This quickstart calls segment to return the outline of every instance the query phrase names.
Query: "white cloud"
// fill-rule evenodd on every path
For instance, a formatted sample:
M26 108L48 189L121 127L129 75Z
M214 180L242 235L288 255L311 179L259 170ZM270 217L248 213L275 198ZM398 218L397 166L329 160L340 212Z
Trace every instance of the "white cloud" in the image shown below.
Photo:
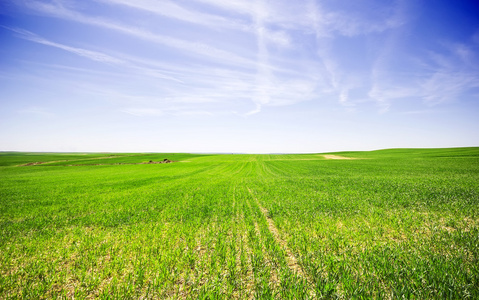
M147 30L132 26L126 26L107 19L96 17L91 17L69 9L60 4L64 2L58 1L54 3L47 3L35 1L30 1L26 6L30 8L43 13L60 18L95 26L99 26L105 28L116 31L141 39L152 42L161 44L179 50L185 55L190 55L192 54L199 55L203 58L208 58L216 63L250 66L255 63L251 59L226 51L204 43L196 42L192 42L188 40L175 38L154 33Z
M196 0L196 1L222 8L230 12L234 12L234 13L252 16L256 15L257 11L256 10L256 6L258 2L253 0L231 0L227 1L217 0Z
M116 58L110 56L103 53L69 46L58 43L53 42L43 38L29 31L23 29L17 28L11 28L2 26L18 34L20 38L41 44L53 47L67 51L94 61L105 63L120 64L124 63L124 62Z
M469 90L479 87L479 71L477 58L467 46L448 43L442 50L447 52L427 51L425 56L418 60L418 64L412 67L423 71L409 74L403 74L388 70L388 61L381 57L378 59L378 63L373 70L372 75L372 87L369 93L370 97L378 102L380 106L389 108L394 100L408 98L415 98L422 101L429 106L434 106L439 104L458 100L460 96Z
M255 26L251 20L242 18L228 18L223 16L205 13L185 7L171 1L164 0L160 2L151 0L139 0L134 2L126 0L98 0L105 3L123 5L131 7L188 23L198 24L209 28L216 31L235 30L254 34L256 30ZM289 36L284 30L274 30L265 28L266 31L265 38L272 43L282 47L287 47L291 46L291 41ZM258 2L247 6L249 13L258 13L252 7L258 6ZM239 3L232 2L233 6L223 5L225 7L238 7ZM253 20L255 15L251 15ZM262 16L264 19L267 15Z
M138 0L134 1L124 0L98 0L98 1L115 5L122 5L142 10L182 21L206 26L216 30L232 29L246 31L251 30L251 26L240 19L234 19L202 12L190 9L172 1L164 0L160 2L152 0Z
M368 17L348 14L343 12L327 12L322 15L322 19L325 25L324 27L330 32L334 33L335 32L345 36L352 36L363 35L373 33L379 33L402 26L408 21L401 15L394 13L390 15L386 15L382 16L376 20L370 20Z
M328 8L324 5L313 0L309 0L308 5L309 14L308 18L316 38L316 43L318 59L321 63L322 67L319 71L326 84L321 91L326 94L333 94L338 99L338 103L350 111L359 102L364 102L364 96L360 99L356 99L357 95L351 95L350 91L359 88L364 87L372 81L367 77L370 70L364 68L361 70L351 70L344 62L344 57L336 54L337 41L339 38L346 39L354 38L359 35L376 34L393 29L392 33L406 22L406 6L400 3L392 9L381 11L372 17L367 15L365 12L360 13L356 10L352 11L343 8ZM388 49L383 49L380 57L372 68L372 73L376 74L383 64L384 58L389 55ZM387 111L388 107L387 100L381 94L381 99L376 98L382 112ZM378 96L379 83L373 83L375 87L373 92L369 92L369 96ZM373 82L377 78L373 78Z
M140 0L135 2L124 0L95 0L120 8L134 8L137 13L149 13L187 23L201 25L203 30L223 31L234 34L238 31L251 35L251 40L256 39L256 47L240 45L230 47L220 42L192 42L180 34L165 35L138 25L142 23L129 24L81 12L66 0L46 1L26 1L28 7L39 13L67 20L108 29L152 43L178 50L185 58L185 63L171 63L159 57L151 59L119 53L94 51L51 41L29 32L18 30L22 38L70 52L95 61L122 66L135 74L141 74L137 81L149 82L149 93L122 98L143 99L148 103L160 102L166 105L173 103L189 103L197 105L211 103L235 105L242 101L241 111L251 108L247 114L257 113L268 106L289 105L313 99L336 99L337 103L347 109L358 106L368 96L370 101L376 101L381 111L386 112L397 99L416 97L431 105L456 98L466 89L477 86L477 72L464 66L476 62L474 50L468 45L456 44L450 47L455 59L431 51L430 59L423 62L428 73L413 77L399 73L391 67L391 62L397 59L396 45L402 43L403 25L408 22L410 7L407 0L379 5L377 9L370 11L367 7L359 12L344 7L326 6L327 2L309 1L300 4L284 0L272 1L244 1L196 0L196 5L186 2ZM337 52L337 40L362 39L362 35L375 35L382 34L386 39L376 59L367 67L366 62L360 70L350 70L342 55ZM151 78L169 79L176 82L168 86L157 86ZM302 57L311 46L316 47L316 54ZM360 3L378 4L368 0ZM197 3L208 4L201 8ZM197 106L191 111L200 111ZM406 59L404 54L398 59Z
M461 43L442 42L443 51L439 52L440 49L428 52L427 58L421 62L429 72L422 80L420 84L422 99L429 105L436 105L445 102L455 101L466 91L479 87L479 58L469 45Z
M149 76L157 78L171 80L181 82L181 80L168 75L163 74L160 70L140 66L129 61L111 56L104 53L66 45L48 40L36 34L26 30L18 28L11 28L3 26L5 28L18 34L18 37L29 41L63 50L86 58L95 61L108 64L118 65L132 69Z
M423 100L429 105L435 105L446 102L455 101L466 90L479 87L479 79L478 74L472 74L465 72L456 72L448 70L438 70L428 78L421 83L421 92Z

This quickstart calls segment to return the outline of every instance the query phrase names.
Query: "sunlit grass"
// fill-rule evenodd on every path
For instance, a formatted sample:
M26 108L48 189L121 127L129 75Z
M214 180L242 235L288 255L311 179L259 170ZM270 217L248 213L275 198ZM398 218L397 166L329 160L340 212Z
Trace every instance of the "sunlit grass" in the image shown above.
M80 154L38 154L0 153L0 232L0 298L239 298L293 299L312 298L479 298L479 148L458 148L454 149L400 149L365 152L342 152L335 155L363 159L347 160L329 160L318 154L292 155ZM148 165L136 164L166 158L177 162L169 164ZM32 166L18 166L33 162L48 162Z

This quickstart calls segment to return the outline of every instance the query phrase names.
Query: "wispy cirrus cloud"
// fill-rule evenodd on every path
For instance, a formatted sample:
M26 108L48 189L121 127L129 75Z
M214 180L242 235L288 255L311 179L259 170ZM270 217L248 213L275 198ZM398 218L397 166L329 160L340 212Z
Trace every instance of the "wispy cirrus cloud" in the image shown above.
M403 43L412 14L411 1L401 0L385 3L369 0L360 1L364 9L356 9L359 4L341 5L334 2L309 0L298 4L283 0L272 1L245 1L195 0L190 3L185 2L141 0L135 2L124 0L95 0L94 2L125 12L130 10L151 20L175 20L174 24L185 23L188 29L195 28L205 36L213 33L223 37L240 33L243 42L230 46L237 42L231 37L231 44L218 39L207 42L193 42L188 36L156 28L134 18L125 19L115 18L93 11L85 12L78 3L65 0L26 0L24 6L43 15L109 30L150 43L152 47L166 47L176 52L185 61L171 63L166 59L141 57L113 51L100 52L52 41L29 32L18 33L22 38L44 45L61 49L98 62L116 65L142 75L132 80L149 84L147 93L139 95L150 102L173 103L248 103L249 107L244 114L257 114L266 106L289 105L315 99L335 99L337 104L350 111L366 102L376 102L380 112L387 112L398 99L415 97L430 105L458 97L463 91L476 86L477 71L462 66L475 63L474 52L466 45L454 45L453 58L433 52L428 61L423 59L422 71L411 76L394 66L398 60L407 61L410 54L399 53L395 46ZM157 86L150 78L173 79L177 84L166 86ZM359 39L362 43L357 51L349 51L350 58L344 56L344 47L357 46ZM367 40L376 40L375 44L367 45Z
M409 7L402 1L397 1L395 5L379 5L370 1L361 2L362 6L374 5L374 10L364 10L350 9L346 6L335 7L335 2L323 3L313 0L309 0L307 3L309 23L315 35L318 60L322 67L319 72L325 83L322 90L325 94L334 95L340 105L351 111L359 103L363 103L365 99L372 98L380 104L380 111L387 111L388 105L374 80L369 78L369 72L373 73L375 78L389 53L388 49L382 49L379 59L374 62L367 59L371 50L358 48L358 55L352 55L357 59L350 62L338 54L338 50L343 52L342 48L349 44L354 45L352 41L357 40L359 36L387 36L386 40L391 40L391 36L395 36L402 26L408 22ZM369 93L364 91L358 94L358 90L364 90L370 84L374 86ZM359 61L363 65L361 68L351 67ZM356 4L352 4L353 9Z
M134 26L126 25L107 19L83 14L68 6L68 2L59 0L54 2L27 1L27 6L37 12L51 16L67 20L109 29L151 42L178 49L186 55L199 55L203 58L208 58L209 62L202 60L194 70L202 69L199 73L203 73L206 78L210 78L209 73L213 70L208 63L218 63L228 66L239 66L250 69L243 73L225 80L216 77L214 82L204 82L202 88L189 87L190 95L182 96L185 91L176 91L175 96L165 98L188 99L195 97L199 99L222 99L226 102L234 94L236 98L251 100L256 108L249 113L255 113L260 111L262 106L275 105L285 105L310 100L317 96L313 93L325 88L329 89L319 74L323 71L312 68L311 60L302 61L298 60L287 65L283 63L283 58L275 48L274 58L269 49L279 46L288 48L293 44L288 30L301 28L306 34L311 30L304 20L296 18L298 12L307 12L306 7L301 7L292 6L283 1L278 5L272 5L268 2L230 2L206 1L210 4L229 10L236 10L235 13L245 14L251 17L251 24L244 21L228 21L228 28L244 30L254 35L256 42L256 59L252 58L253 52L239 54L223 50L211 45L196 43L155 33ZM152 1L141 1L134 4L128 3L122 0L101 0L104 2L132 7L173 18L175 12L182 12L187 16L191 14L195 15L193 23L200 24L210 28L225 21L225 17L217 17L211 14L203 14L169 2L161 7L166 9L161 13ZM188 83L188 77L195 78L196 85L205 80L195 75L190 70L177 72L178 68L174 69L175 76ZM223 82L225 87L218 87L217 82ZM220 93L212 93L208 90L220 90ZM317 86L324 86L319 90Z
M216 31L235 30L254 34L256 30L254 22L243 18L227 18L223 16L202 12L185 7L171 1L165 1L159 2L151 0L141 0L132 2L127 0L99 0L97 1L114 5L121 5L137 9L189 23L205 26L212 30ZM291 47L291 40L288 34L284 31L264 28L266 32L265 38L270 42L282 47ZM256 2L253 6L258 5Z
M153 77L181 82L180 80L168 75L163 74L158 70L151 68L143 67L133 63L130 61L119 58L100 52L66 45L46 39L30 31L24 29L1 26L4 28L16 33L18 37L32 42L60 49L97 62L114 65L118 65L132 69Z
M458 99L463 92L475 88L479 88L479 74L466 71L462 71L446 69L438 69L429 77L423 80L420 85L422 98L427 105L435 105L446 102L454 101Z
M391 62L390 60L394 54L392 50L388 51L389 61L383 56L379 57L375 66L372 70L372 86L369 92L369 96L376 101L383 111L387 111L395 100L402 99L420 99L425 104L429 106L435 106L439 104L458 100L462 94L468 91L479 87L479 58L471 48L467 45L448 42L442 42L442 46L434 51L430 50L424 52L420 57L416 56L408 60L416 63L409 66L413 70L421 70L421 72L407 72L403 74L389 70Z
M391 6L389 2L378 6L377 1L362 1L361 4L351 5L353 7L358 5L365 6L369 6L370 10L366 9L361 10L349 9L345 9L345 6L338 7L325 5L320 1L310 0L300 3L283 0L279 0L272 3L266 1L264 6L268 8L263 17L263 22L268 25L271 25L277 28L301 30L305 32L316 32L323 37L338 34L347 36L362 35L378 32L386 31L390 29L399 27L406 23L408 19L408 8L405 1L397 1ZM257 13L258 1L240 1L234 0L230 1L212 0L195 0L195 1L223 9L234 15L245 15L254 20ZM321 25L322 30L318 31L318 25Z
M178 3L168 0L164 0L160 2L152 0L139 0L135 1L121 0L97 0L100 2L107 3L113 5L121 5L141 10L185 22L206 26L215 30L220 30L231 29L245 31L251 31L251 25L240 19L234 19L208 13L201 12L197 10L190 9L183 6Z
M348 6L343 6L339 9L333 7L327 8L323 6L316 5L320 10L322 24L323 23L327 33L336 33L341 35L350 37L359 35L363 35L379 33L398 28L406 24L410 18L411 10L407 1L395 1L391 6L391 3L378 4L377 1L362 1L359 3L353 3L348 10ZM359 10L357 6L361 6L366 9Z
M73 47L51 41L44 38L30 31L19 28L14 28L3 26L2 27L16 33L18 37L33 42L56 48L67 51L72 53L89 59L95 61L101 62L103 63L120 64L124 63L124 61L102 53L85 49Z
M185 39L181 39L154 33L148 30L133 26L129 26L118 23L111 20L99 17L93 17L80 13L62 5L62 1L49 2L49 3L34 1L30 1L25 5L30 9L59 18L105 28L151 42L158 43L179 50L185 55L191 56L192 54L199 55L204 58L208 58L213 61L218 63L248 66L254 64L251 59L215 47L204 43L190 41Z

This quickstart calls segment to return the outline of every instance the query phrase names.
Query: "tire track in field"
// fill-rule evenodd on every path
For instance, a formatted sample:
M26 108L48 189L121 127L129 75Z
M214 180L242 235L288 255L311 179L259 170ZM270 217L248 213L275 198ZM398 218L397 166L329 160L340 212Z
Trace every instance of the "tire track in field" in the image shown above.
M242 286L247 288L240 288L238 292L239 294L239 299L253 299L254 282L254 278L251 260L250 256L252 251L248 244L246 231L245 227L240 225L246 225L244 211L243 213L239 204L237 209L236 206L236 184L233 189L233 206L235 217L236 226L238 230L238 236L239 248L236 257L236 263L239 267L238 272L238 276Z
M282 239L277 228L276 227L271 217L269 217L268 211L261 205L249 187L247 188L249 192L255 201L267 222L269 230L273 236L275 240L285 251L287 255L285 257L289 268L292 272L298 275L304 279L310 284L312 284L312 281L307 274L303 269L299 263L297 259L287 245L286 241ZM312 294L313 298L316 296L313 289Z
M254 220L252 220L252 221L254 228L255 235L258 239L258 243L260 244L261 250L263 254L267 254L267 251L264 244L264 240L262 238L261 231L258 223ZM278 274L276 269L272 268L270 270L270 281L276 289L280 284L279 279L279 274ZM263 262L268 265L271 266L271 262L273 258L269 255L265 255L263 258ZM247 205L251 214L253 213L253 208L251 204L249 198L246 202ZM250 254L250 261L251 269L253 263L251 259L253 251L252 251L248 254ZM254 248L254 242L250 240L250 246ZM253 281L255 281L254 278L253 276ZM252 274L254 273L252 270Z

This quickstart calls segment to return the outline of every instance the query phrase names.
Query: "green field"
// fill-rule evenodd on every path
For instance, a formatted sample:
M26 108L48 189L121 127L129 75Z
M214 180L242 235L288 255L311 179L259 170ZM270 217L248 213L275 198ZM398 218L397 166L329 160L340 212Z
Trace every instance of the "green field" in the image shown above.
M238 155L67 153L0 153L0 299L87 298L116 299L120 298L279 299L362 298L479 299L479 148L453 148L449 149L396 149L365 152L344 152L330 154L357 159L328 159L321 154L275 155ZM166 158L175 162L167 164L139 164Z

